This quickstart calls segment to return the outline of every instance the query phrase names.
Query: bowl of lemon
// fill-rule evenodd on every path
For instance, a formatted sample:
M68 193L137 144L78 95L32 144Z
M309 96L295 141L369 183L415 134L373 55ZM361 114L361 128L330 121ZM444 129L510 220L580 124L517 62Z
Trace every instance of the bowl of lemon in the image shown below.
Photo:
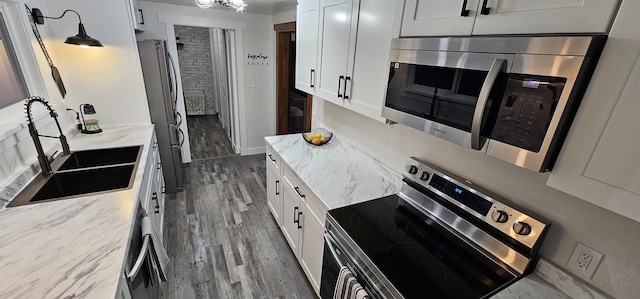
M314 129L309 132L305 133L302 133L303 139L307 142L316 146L320 146L329 142L333 135L333 133L323 129Z

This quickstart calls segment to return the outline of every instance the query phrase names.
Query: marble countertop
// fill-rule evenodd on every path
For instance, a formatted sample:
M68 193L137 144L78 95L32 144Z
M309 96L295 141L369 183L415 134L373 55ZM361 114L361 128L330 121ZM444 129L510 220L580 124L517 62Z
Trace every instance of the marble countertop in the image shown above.
M321 146L313 146L302 139L301 134L292 134L266 137L266 141L305 183L317 197L321 199L328 208L332 209L389 195L399 192L402 177L396 172L381 163L348 143L341 140L339 136L334 135L332 139L326 144Z
M0 278L0 298L114 298L123 265L137 199L145 168L147 154L153 131L153 125L103 126L103 133L88 135L80 134L69 140L71 150L139 145L145 145L135 176L135 181L132 189L115 192L10 208L4 206L33 178L34 170L28 170L0 193Z
M552 263L541 257L534 272L522 278L512 285L490 298L495 299L536 299L543 298L550 299L587 298L596 299L607 299L611 298L581 280L570 275Z

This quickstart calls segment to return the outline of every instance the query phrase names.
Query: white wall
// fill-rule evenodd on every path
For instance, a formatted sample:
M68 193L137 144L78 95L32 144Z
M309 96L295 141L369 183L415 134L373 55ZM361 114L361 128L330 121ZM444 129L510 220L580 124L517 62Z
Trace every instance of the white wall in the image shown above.
M80 14L88 35L101 41L104 47L94 47L86 49L73 45L63 44L66 38L78 33L78 20L76 14L68 13L60 20L46 19L44 25L50 32L50 47L56 54L55 64L59 69L68 93L65 99L66 106L78 110L78 106L83 103L90 103L95 106L97 114L90 118L96 118L103 124L151 123L135 37L130 22L127 0L86 0L82 1L66 0L47 0L40 8L46 16L60 16L65 9L73 9Z
M273 29L271 16L246 13L241 14L231 11L212 9L205 10L196 7L180 6L143 1L142 5L145 15L146 31L136 35L137 40L150 39L163 39L168 40L165 24L158 21L158 14L176 20L181 19L181 25L194 26L206 23L200 20L208 20L208 23L217 22L223 29L225 24L236 24L240 22L246 23L246 30L241 30L242 42L245 51L252 48L263 49L270 49L272 57L270 66L256 66L246 65L243 54L238 56L239 60L238 81L240 102L238 107L239 111L240 132L240 150L243 155L265 152L263 137L275 134L275 123L274 119L275 111L273 94L274 84L272 65L275 60L272 35ZM256 80L256 88L248 88L246 82L250 79Z

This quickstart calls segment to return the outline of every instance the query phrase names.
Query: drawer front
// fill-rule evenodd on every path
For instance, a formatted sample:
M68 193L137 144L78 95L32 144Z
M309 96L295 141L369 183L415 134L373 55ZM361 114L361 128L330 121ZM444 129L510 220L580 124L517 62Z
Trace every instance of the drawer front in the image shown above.
M290 185L293 189L297 191L299 198L304 202L307 207L309 211L316 220L324 225L326 217L326 213L328 209L325 205L311 190L306 184L302 183L302 181L289 166L283 163L283 178L285 183Z
M271 163L280 173L281 167L281 159L279 156L271 146L267 145L266 150L266 157L267 163Z

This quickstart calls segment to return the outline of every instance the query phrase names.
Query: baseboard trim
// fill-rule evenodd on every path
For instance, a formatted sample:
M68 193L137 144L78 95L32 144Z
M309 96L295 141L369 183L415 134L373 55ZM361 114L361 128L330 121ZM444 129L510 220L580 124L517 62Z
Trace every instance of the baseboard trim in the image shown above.
M255 148L242 149L241 152L241 156L252 155L258 154L262 154L266 153L266 147L253 147Z

